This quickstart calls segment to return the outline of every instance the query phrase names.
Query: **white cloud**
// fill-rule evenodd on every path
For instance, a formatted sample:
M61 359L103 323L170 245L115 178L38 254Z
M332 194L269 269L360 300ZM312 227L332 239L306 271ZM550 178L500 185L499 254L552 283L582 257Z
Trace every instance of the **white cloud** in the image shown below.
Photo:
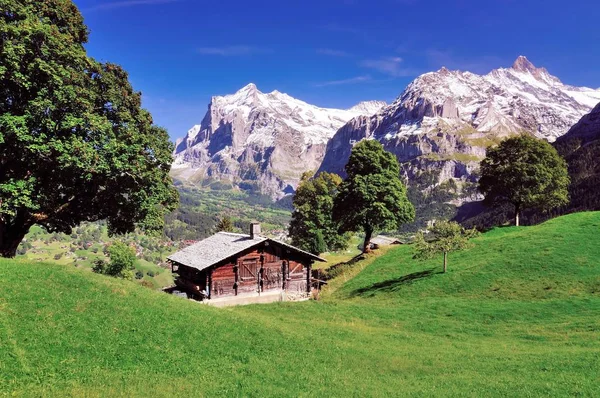
M399 57L385 57L378 59L371 59L362 61L358 64L363 67L373 69L385 74L389 75L393 77L410 76L415 73L411 70L403 67L403 59Z
M324 82L316 84L315 86L318 87L322 87L339 85L343 85L360 83L364 82L371 81L371 76L367 75L362 75L364 76L358 76L346 79L329 81Z

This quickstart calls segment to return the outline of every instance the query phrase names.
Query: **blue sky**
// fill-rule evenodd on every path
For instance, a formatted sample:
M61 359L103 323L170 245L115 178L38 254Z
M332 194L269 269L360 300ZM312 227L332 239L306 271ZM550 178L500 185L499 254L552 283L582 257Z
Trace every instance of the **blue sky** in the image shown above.
M125 67L135 88L143 93L144 106L152 112L156 123L167 128L173 139L183 136L191 126L202 120L211 96L232 93L252 81L264 92L278 90L318 106L347 108L362 100L378 99L390 102L418 75L442 67L483 73L500 66L510 66L519 54L526 55L536 66L544 66L565 83L600 88L600 31L595 0L573 0L569 2L554 0L305 0L206 1L199 0L75 0L91 32L88 53L99 60L117 63Z

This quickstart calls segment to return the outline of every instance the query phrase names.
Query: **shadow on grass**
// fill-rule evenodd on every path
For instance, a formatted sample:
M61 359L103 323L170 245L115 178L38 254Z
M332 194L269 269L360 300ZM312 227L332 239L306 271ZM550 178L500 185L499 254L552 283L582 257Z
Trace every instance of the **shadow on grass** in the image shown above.
M444 273L436 269L430 269L423 271L415 272L401 277L376 283L370 286L354 290L350 294L351 297L356 297L361 296L368 297L373 296L378 293L387 293L392 292L403 286L408 285L418 280L428 278L436 274Z

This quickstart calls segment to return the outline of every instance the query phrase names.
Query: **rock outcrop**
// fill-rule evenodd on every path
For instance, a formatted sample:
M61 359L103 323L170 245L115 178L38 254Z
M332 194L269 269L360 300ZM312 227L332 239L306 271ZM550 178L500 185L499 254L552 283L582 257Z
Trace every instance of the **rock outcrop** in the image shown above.
M557 143L564 142L568 140L576 139L580 140L581 144L585 144L592 141L600 139L600 101L590 113L583 116L564 136L560 137Z

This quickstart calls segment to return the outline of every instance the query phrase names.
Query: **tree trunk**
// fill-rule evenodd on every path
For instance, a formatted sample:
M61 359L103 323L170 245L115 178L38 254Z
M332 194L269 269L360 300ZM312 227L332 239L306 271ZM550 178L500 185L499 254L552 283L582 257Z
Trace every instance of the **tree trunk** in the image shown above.
M373 230L370 228L365 228L365 239L363 245L363 253L368 253L370 250L370 243L372 236Z
M519 221L520 215L520 206L516 205L515 208L515 226L520 226L520 219Z
M444 252L443 255L443 272L446 273L447 269L447 252Z
M9 226L4 223L0 222L0 257L7 258L12 258L16 256L16 252L18 247L25 236L28 233L30 226L20 225L22 226Z

